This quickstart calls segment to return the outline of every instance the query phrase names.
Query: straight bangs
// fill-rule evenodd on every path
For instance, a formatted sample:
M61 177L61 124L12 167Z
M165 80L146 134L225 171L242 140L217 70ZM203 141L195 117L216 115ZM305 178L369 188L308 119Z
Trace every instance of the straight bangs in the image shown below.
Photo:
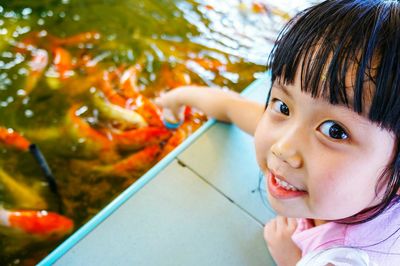
M341 0L339 1L327 1L303 11L293 18L281 32L269 58L269 67L272 72L272 84L276 81L285 84L293 84L296 74L301 74L301 91L310 93L312 97L321 97L333 104L339 104L347 106L385 129L400 135L400 10L398 1L351 0Z

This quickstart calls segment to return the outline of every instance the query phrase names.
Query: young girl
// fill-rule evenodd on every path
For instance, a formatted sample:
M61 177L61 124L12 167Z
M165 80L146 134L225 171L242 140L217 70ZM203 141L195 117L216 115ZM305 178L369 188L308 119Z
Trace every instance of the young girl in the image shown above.
M190 105L221 121L232 122L250 134L254 134L257 160L265 178L269 203L280 215L265 225L264 236L269 250L278 265L400 265L400 205L399 201L400 171L400 1L378 0L340 0L323 2L300 13L289 22L278 39L271 55L269 64L272 74L272 87L265 107L244 99L234 93L209 88L192 86L179 88L163 95L158 102L176 114L182 105Z

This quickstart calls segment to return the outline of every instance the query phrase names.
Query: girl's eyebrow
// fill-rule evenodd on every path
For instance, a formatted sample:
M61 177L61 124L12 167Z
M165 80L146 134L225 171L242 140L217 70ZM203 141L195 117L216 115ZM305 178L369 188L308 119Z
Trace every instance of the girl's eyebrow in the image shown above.
M279 89L289 97L292 98L292 96L289 91L287 87L282 84L278 83L274 84L276 85L275 87Z

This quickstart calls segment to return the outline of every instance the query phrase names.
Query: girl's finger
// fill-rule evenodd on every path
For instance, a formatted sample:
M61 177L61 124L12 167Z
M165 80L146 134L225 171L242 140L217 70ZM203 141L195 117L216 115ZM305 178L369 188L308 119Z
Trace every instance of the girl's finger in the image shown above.
M264 228L265 230L263 231L267 231L272 232L276 230L276 219L274 218L267 222Z
M297 220L294 218L288 218L287 223L288 221L288 229L293 232L296 230L297 226Z
M276 221L276 229L277 231L281 231L285 229L287 226L287 224L286 217L281 216L277 216Z
M157 106L162 107L163 106L163 102L161 98L162 97L157 97L157 99L156 97L154 101Z
M268 221L264 227L264 238L268 244L270 240L274 235L276 231L276 219L270 219L272 220Z

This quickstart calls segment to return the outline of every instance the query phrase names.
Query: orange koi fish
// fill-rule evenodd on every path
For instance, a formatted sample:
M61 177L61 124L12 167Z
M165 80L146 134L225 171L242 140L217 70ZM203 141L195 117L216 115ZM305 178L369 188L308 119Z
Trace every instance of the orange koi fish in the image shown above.
M191 82L190 74L186 73L187 69L186 66L182 65L177 65L177 66L173 68L166 64L161 65L159 82L168 89L172 89L178 87L186 85L189 85Z
M139 92L138 85L137 86L138 78L138 74L141 70L141 67L138 63L137 65L127 68L122 74L119 81L120 85L120 89L125 97L128 98L134 98L138 96Z
M149 169L156 161L157 157L161 150L158 145L152 145L154 146L149 146L138 152L110 166L106 166L102 169L110 172L113 174L120 176L130 176L136 172L140 172Z
M96 173L97 176L111 176L124 177L128 178L136 176L146 170L150 168L153 164L157 162L159 153L161 152L159 145L152 145L145 148L113 164L105 165L96 161L85 161L71 160L71 168L76 170L77 168L81 173L84 172Z
M142 117L147 122L149 126L159 127L163 127L161 116L161 114L157 106L150 100L144 96L138 91L137 80L137 74L140 69L140 65L136 65L125 70L121 75L121 76L115 85L115 75L117 73L105 71L101 80L100 81L100 89L104 94L104 95L112 104L117 105L123 108L134 111ZM114 88L114 86L118 88L118 93Z
M54 58L53 63L60 76L62 80L67 78L71 75L71 71L73 67L72 58L69 52L65 49L60 47L56 47L53 51Z
M161 154L160 155L160 159L164 157L174 149L188 137L189 135L186 131L182 129L179 129L175 132L174 132L172 136L167 142L163 149Z
M45 211L21 210L14 211L6 210L0 207L0 225L3 226L16 229L32 235L36 235L42 237L59 236L57 237L63 236L69 233L73 230L74 224L72 220L59 214Z
M104 70L102 78L100 80L100 89L104 94L107 99L113 104L118 105L121 107L125 108L127 103L127 99L126 99L115 91L113 87L112 80L112 76L110 72Z
M147 121L150 126L158 127L162 127L163 125L159 108L150 100L142 95L139 91L137 83L137 79L138 73L141 69L140 65L136 65L125 70L121 76L119 84L119 88L122 92L122 96L126 99L124 104L129 108L135 108L135 111L143 117Z
M90 124L76 114L79 109L79 105L75 104L67 111L66 122L67 136L75 140L79 140L84 141L85 145L84 151L82 151L82 154L92 155L96 154L106 161L116 156L114 149L114 144L104 135L90 126Z
M120 133L112 133L111 135L114 142L120 150L133 150L141 148L147 146L162 143L160 142L167 140L171 136L171 132L165 128L153 127L146 127L132 130L124 131Z
M8 128L0 127L0 143L2 143L8 147L12 147L18 150L24 151L28 151L30 143L29 141L18 133L13 130L14 129Z
M136 106L128 106L128 110L130 108L135 108L135 111L143 117L147 122L149 126L158 127L163 127L164 125L162 121L160 109L150 100L142 95L138 95L138 97L134 99Z

